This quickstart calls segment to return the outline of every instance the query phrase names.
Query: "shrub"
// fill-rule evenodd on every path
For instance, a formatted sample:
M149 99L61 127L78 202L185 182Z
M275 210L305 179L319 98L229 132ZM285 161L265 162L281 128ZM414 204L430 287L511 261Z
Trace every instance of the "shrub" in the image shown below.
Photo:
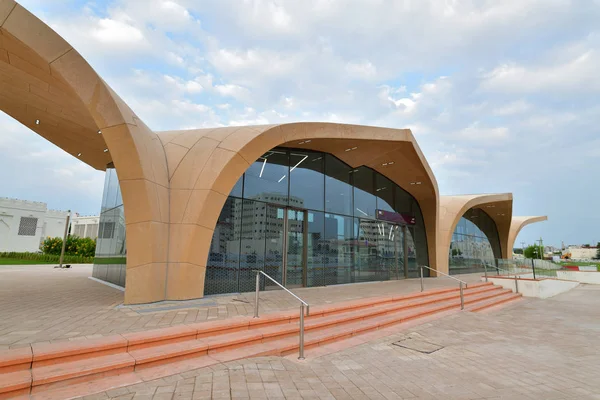
M65 247L65 255L85 257L94 257L96 245L96 241L89 238L81 238L76 236L68 235ZM62 239L58 237L53 238L49 238L45 239L40 248L45 255L60 255L62 248Z

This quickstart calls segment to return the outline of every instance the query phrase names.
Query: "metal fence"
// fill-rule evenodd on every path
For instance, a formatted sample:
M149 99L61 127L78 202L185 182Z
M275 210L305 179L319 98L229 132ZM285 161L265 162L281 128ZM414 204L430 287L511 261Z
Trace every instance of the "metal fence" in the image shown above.
M457 265L450 263L450 274L475 273L479 273L491 275L508 275L513 276L517 275L519 278L540 279L557 279L557 271L569 269L564 266L547 260L533 259L471 259L462 261L461 265Z

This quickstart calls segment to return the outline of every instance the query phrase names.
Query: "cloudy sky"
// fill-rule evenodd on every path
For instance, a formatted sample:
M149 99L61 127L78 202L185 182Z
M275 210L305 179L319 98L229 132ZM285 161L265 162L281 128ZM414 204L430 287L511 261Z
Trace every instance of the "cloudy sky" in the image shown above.
M550 221L527 227L516 240L530 242L542 236L545 244L599 242L600 100L600 0L395 0L29 0L19 1L68 40L124 99L149 126L157 130L300 121L330 121L412 129L436 175L442 194L513 192L515 215L549 215ZM104 174L84 165L3 114L0 118L0 195L47 202L51 208L72 209L86 215L99 212Z

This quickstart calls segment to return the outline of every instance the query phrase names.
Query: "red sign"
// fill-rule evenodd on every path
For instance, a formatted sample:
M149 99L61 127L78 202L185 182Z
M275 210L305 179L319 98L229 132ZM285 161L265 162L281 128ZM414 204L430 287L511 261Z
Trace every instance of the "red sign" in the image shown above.
M416 218L412 215L405 213L398 213L382 210L377 210L377 219L394 223L410 225L416 225Z

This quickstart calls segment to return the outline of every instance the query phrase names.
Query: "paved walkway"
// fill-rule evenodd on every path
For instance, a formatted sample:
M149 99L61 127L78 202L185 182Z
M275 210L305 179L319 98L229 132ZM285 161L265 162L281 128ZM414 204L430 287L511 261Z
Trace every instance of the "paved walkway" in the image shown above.
M216 399L506 399L514 400L549 399L600 399L600 381L597 376L600 369L600 310L600 286L584 286L547 300L529 299L482 314L459 312L438 320L422 324L367 343L316 358L307 350L307 360L300 362L291 356L285 358L271 357L244 360L191 371L163 379L86 397L85 399L153 400ZM392 343L402 339L407 344L407 338L444 347L429 354L397 346Z
M77 265L70 269L55 269L51 266L26 266L0 266L0 349L15 348L37 342L75 340L112 334L146 330L175 325L217 319L233 318L239 315L252 315L254 311L254 293L233 295L211 296L198 300L179 302L163 302L147 305L123 306L123 292L90 279L92 269L91 265ZM421 290L418 278L408 280L297 289L293 291L313 305L325 304L367 297L415 292ZM288 294L280 290L261 292L260 312L265 313L296 308L299 304ZM431 278L426 280L426 288L445 287L454 287L457 283L447 278ZM479 281L480 275L460 276L470 282Z

